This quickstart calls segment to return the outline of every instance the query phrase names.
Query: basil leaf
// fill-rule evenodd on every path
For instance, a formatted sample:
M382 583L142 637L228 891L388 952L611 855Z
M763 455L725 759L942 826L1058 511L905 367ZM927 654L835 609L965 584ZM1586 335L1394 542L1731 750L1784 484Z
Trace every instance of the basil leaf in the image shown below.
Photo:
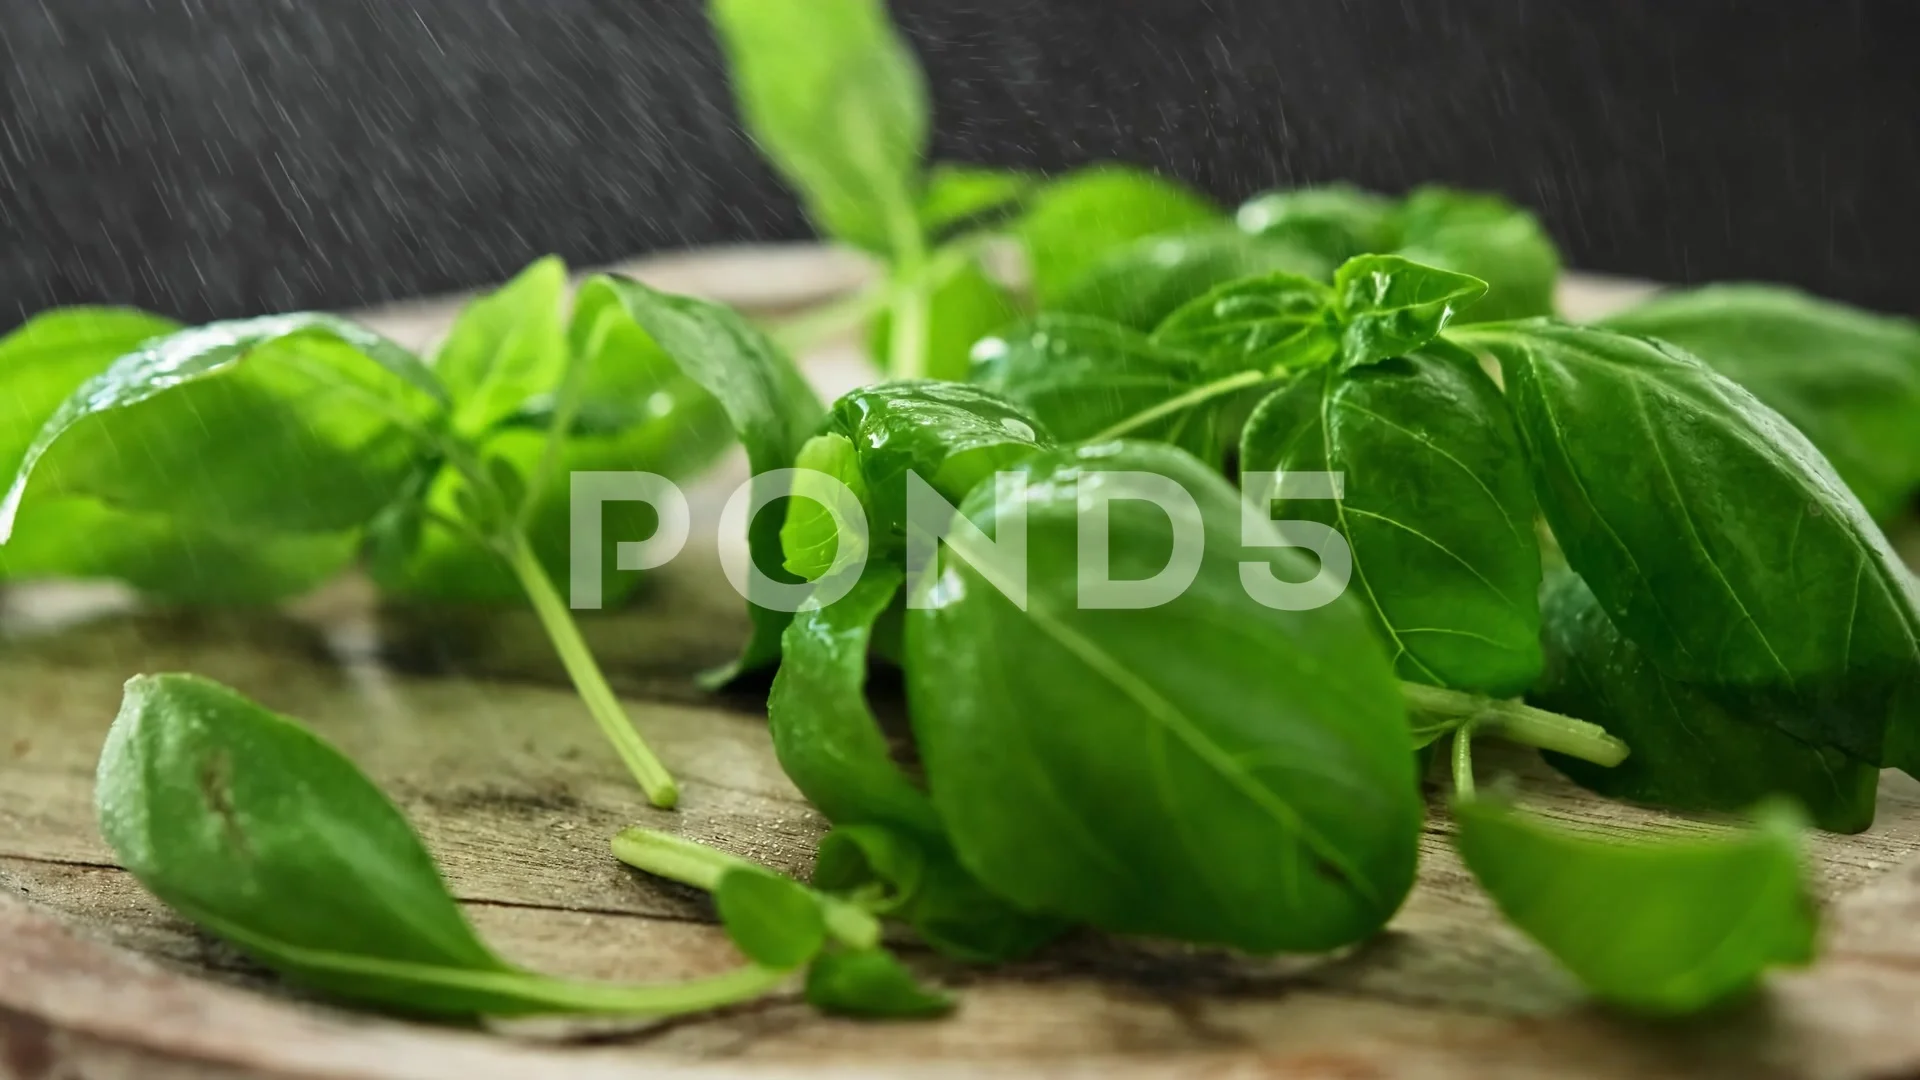
M878 949L827 952L818 957L808 971L805 993L809 1003L827 1013L852 1016L906 1018L940 1015L951 1010L954 1003L949 996L924 988L890 952Z
M1501 393L1470 354L1438 342L1419 352L1344 373L1326 367L1303 375L1262 402L1245 428L1240 457L1242 470L1265 472L1338 472L1345 476L1344 499L1291 499L1280 502L1275 518L1318 522L1340 530L1352 552L1352 592L1368 611L1403 679L1502 696L1520 693L1541 671L1538 601L1540 554L1533 524L1537 508L1513 421Z
M1048 431L1067 443L1086 440L1143 411L1214 380L1226 372L1192 354L1157 344L1138 331L1089 316L1044 314L1027 324L981 341L974 349L973 381L1020 404ZM1178 413L1133 431L1131 437L1169 442L1207 460L1219 461L1230 425L1225 418L1230 402L1222 400Z
M1364 255L1348 260L1335 274L1333 290L1341 331L1341 366L1350 369L1405 354L1431 341L1462 310L1487 293L1487 284L1480 279L1422 265L1394 255Z
M1797 816L1781 805L1762 809L1752 829L1723 836L1626 842L1610 835L1562 829L1495 802L1473 800L1455 804L1456 846L1470 870L1508 918L1554 956L1600 1000L1645 1013L1676 1014L1696 1011L1752 988L1768 967L1809 963L1815 948L1816 910L1803 885L1802 847Z
M773 746L783 769L812 804L835 823L886 822L929 836L939 836L943 830L928 798L892 760L887 741L864 696L873 623L898 594L903 576L897 568L870 565L861 581L834 604L798 611L784 634L782 664L770 691L768 710Z
M1075 283L1104 257L1137 239L1220 221L1220 211L1212 202L1190 189L1146 171L1108 163L1081 169L1059 180L1044 184L1032 193L1028 209L1014 229L1027 254L1032 291L1041 308L1053 309Z
M989 890L1017 907L1113 931L1225 944L1256 951L1324 949L1361 939L1381 927L1412 885L1421 812L1404 704L1383 653L1350 600L1303 612L1264 608L1242 587L1242 558L1297 581L1311 576L1303 559L1282 550L1241 551L1241 501L1226 481L1187 454L1156 444L1121 442L1047 451L1024 462L1028 572L1025 611L999 592L976 567L994 554L964 546L924 584L907 611L907 671L911 718L931 793L961 863ZM1080 505L1122 472L1162 475L1194 497L1205 529L1196 578L1178 597L1155 609L1083 607L1077 592ZM1116 579L1144 579L1161 573L1174 549L1167 511L1124 497L1110 504L1111 572ZM959 508L982 529L997 536L995 491L983 484Z
M839 572L860 556L863 549L856 546L854 534L847 531L835 493L822 481L812 479L816 474L837 480L851 491L863 512L869 501L853 443L844 436L832 433L813 437L804 444L795 462L795 469L803 470L795 481L791 505L780 534L784 568L805 580L815 580Z
M1667 294L1601 322L1621 332L1660 338L1679 345L1753 393L1805 434L1877 520L1885 520L1907 507L1920 487L1920 325L1911 320L1878 315L1822 300L1790 288L1762 285L1721 285Z
M1296 274L1282 271L1232 281L1180 306L1156 327L1151 337L1156 344L1204 356L1211 367L1227 370L1251 369L1269 371L1317 366L1330 358L1339 346L1331 321L1332 292L1324 284Z
M970 351L976 342L1017 320L1022 312L1005 290L983 272L977 261L969 259L941 281L928 296L927 352L921 369L931 378L956 381L967 378ZM890 367L891 313L883 312L874 322L869 333L868 350L884 370Z
M1564 569L1550 580L1542 599L1547 670L1527 700L1543 708L1598 724L1633 748L1626 761L1609 769L1549 752L1546 760L1577 783L1608 797L1691 811L1741 811L1772 795L1789 795L1808 812L1815 826L1837 832L1860 832L1872 825L1879 774L1875 768L1850 760L1837 750L1815 747L1768 726L1764 716L1728 710L1705 689L1665 677L1632 642L1618 632L1583 581ZM1798 706L1787 700L1774 707L1792 710Z
M908 46L895 31L880 0L712 0L711 12L725 52L743 123L763 152L800 194L815 225L834 238L879 252L920 242L915 214L917 178L928 136L930 110L924 78Z
M723 305L661 293L628 278L601 274L584 283L577 300L572 333L575 353L589 353L592 336L628 322L650 337L685 377L713 396L744 447L757 484L767 484L759 475L788 467L822 415L818 399L793 364L767 337ZM706 678L717 685L778 660L780 635L790 615L757 605L748 597L753 633L740 658ZM748 539L751 557L763 573L776 580L797 581L780 564L780 530L784 515L769 505L751 522Z
M563 313L567 283L564 262L549 256L531 264L506 285L467 304L434 355L433 368L454 403L454 430L470 438L515 412L529 397L552 390L564 373L569 353Z
M1397 225L1393 218L1393 200L1346 184L1268 191L1243 203L1236 213L1237 227L1250 234L1284 240L1314 252L1334 265L1358 255L1389 251L1398 246Z
M156 513L191 523L193 529L233 533L326 532L360 527L390 502L432 451L427 434L441 419L445 401L431 374L403 349L365 329L331 315L296 314L211 324L147 341L80 386L51 416L24 454L0 516L0 532L9 532L23 505L50 494L87 495L115 509Z
M918 211L918 218L922 229L929 235L935 235L1011 207L1024 198L1038 184L1038 178L1030 173L953 163L938 163L929 168Z
M1280 271L1316 278L1327 277L1333 267L1318 256L1284 241L1249 236L1229 227L1218 227L1154 235L1114 249L1088 266L1082 274L1041 304L1048 310L1099 316L1142 331L1151 331L1181 306L1232 280Z
M858 893L864 906L878 914L893 915L918 892L925 875L926 857L921 845L901 830L882 824L839 824L821 839L811 882L816 889L835 894ZM876 815L873 821L886 821L885 815Z
M901 557L907 534L907 472L915 473L949 501L957 501L980 482L1052 442L1044 428L1016 404L978 386L929 380L901 380L850 391L835 403L824 429L847 438L855 445L870 504L870 541L875 556L885 561Z
M1394 220L1400 243L1395 252L1411 261L1474 276L1488 283L1487 295L1460 312L1459 321L1486 321L1552 314L1560 261L1554 244L1532 213L1496 196L1427 186L1413 192L1400 206Z
M729 939L754 963L776 970L795 970L819 954L827 941L827 928L819 900L812 891L789 879L760 869L737 867L723 873L714 891L716 908Z
M1920 771L1920 591L1860 505L1803 436L1747 392L1676 347L1615 333L1543 323L1473 332L1470 341L1497 357L1535 472L1540 503L1571 567L1587 582L1613 621L1669 678L1716 687L1716 695L1745 691L1776 701L1789 694L1801 708L1769 710L1774 721L1791 735L1872 763Z

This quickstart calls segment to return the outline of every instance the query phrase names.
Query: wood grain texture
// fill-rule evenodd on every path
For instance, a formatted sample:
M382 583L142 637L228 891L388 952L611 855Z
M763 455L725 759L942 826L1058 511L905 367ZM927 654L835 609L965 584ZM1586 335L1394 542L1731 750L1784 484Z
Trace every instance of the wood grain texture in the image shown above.
M1266 959L1078 934L1024 963L993 970L965 969L908 947L909 961L962 994L957 1014L933 1023L860 1023L817 1016L790 993L715 1015L661 1022L521 1021L480 1030L424 1025L347 1011L291 990L244 957L172 916L114 864L93 823L93 766L125 678L139 671L196 670L308 722L362 765L416 823L480 932L510 958L554 972L612 979L676 979L737 963L703 896L631 872L609 856L606 838L636 819L713 842L787 872L805 873L822 826L771 758L761 697L703 695L692 677L736 648L745 620L706 548L657 573L635 607L586 617L585 629L641 730L683 781L682 811L648 809L571 691L532 619L522 613L381 608L362 583L344 582L283 612L199 613L142 609L113 592L11 593L0 612L0 1077L443 1077L474 1080L536 1076L951 1076L991 1069L1035 1076L1327 1076L1865 1077L1920 1070L1920 784L1889 774L1873 832L1813 838L1816 886L1829 911L1827 950L1813 969L1776 978L1763 997L1686 1026L1639 1024L1585 1004L1566 976L1494 913L1448 847L1443 813L1429 823L1419 889L1381 938L1335 956ZM1481 771L1518 773L1529 804L1557 818L1628 830L1667 818L1581 794L1524 754L1490 752ZM818 371L830 383L859 377L846 352ZM411 317L399 330L427 336L444 309Z

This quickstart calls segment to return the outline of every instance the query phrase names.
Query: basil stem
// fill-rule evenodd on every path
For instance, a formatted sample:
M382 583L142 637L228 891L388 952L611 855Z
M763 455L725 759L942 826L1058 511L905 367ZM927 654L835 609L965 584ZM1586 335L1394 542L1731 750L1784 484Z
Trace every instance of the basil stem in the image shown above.
M1477 731L1609 767L1624 761L1630 752L1626 744L1596 725L1520 703L1421 684L1402 682L1402 692L1410 708L1427 719L1458 720L1461 727L1472 725Z
M1118 438L1159 420L1199 405L1214 398L1255 386L1274 377L1271 373L1257 369L1244 371L1207 383L1141 411L1107 428L1088 439L1091 444Z
M752 862L716 848L664 832L637 826L628 826L611 839L612 853L621 861L644 872L711 893L716 891L727 872L742 869L766 873L765 869ZM849 948L864 949L878 946L881 925L871 913L847 900L822 894L818 897L829 936Z

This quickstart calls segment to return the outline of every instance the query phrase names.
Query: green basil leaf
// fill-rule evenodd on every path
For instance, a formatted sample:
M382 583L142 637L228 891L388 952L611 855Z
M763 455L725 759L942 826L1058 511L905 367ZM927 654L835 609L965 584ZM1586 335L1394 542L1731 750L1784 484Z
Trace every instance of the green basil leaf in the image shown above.
M1021 312L1011 296L984 272L977 261L970 259L936 285L927 298L927 352L921 369L930 378L954 381L967 378L970 351L976 342L1020 318ZM884 311L874 322L869 334L869 351L881 368L888 369L893 359L890 352L891 314Z
M1084 441L1150 408L1221 377L1232 369L1218 369L1198 356L1155 343L1140 332L1093 316L1043 314L1029 323L981 341L974 349L973 381L1020 404L1051 433L1065 442ZM1210 461L1219 461L1230 434L1233 401L1222 398L1159 420L1130 433L1130 437L1169 442Z
M834 894L859 893L862 905L880 914L893 914L918 893L925 874L926 857L922 845L900 830L884 824L839 824L820 840L812 882L815 888ZM874 821L885 821L885 814L875 815Z
M1183 305L1230 281L1281 271L1318 279L1329 276L1333 266L1314 254L1285 241L1249 236L1225 225L1174 233L1158 234L1118 247L1090 264L1079 277L1040 302L1046 310L1099 316L1142 331L1151 331Z
M1602 325L1627 333L1660 338L1680 346L1741 385L1796 426L1817 447L1877 520L1885 520L1907 507L1920 487L1920 324L1821 300L1791 288L1762 285L1721 285L1667 294L1602 321Z
M403 349L365 329L330 315L299 314L217 323L149 340L82 384L51 416L24 454L0 516L8 533L23 505L50 494L83 495L116 509L167 515L202 530L232 533L317 533L361 527L390 502L432 452L426 434L443 416L444 400L431 374Z
M861 581L834 604L798 611L784 634L782 664L770 691L768 710L773 746L783 769L812 804L835 823L887 822L935 837L942 831L929 799L892 760L887 741L864 696L873 623L898 594L904 573L894 567L870 565Z
M454 428L469 438L514 413L528 398L551 391L564 373L569 354L563 310L567 283L565 264L551 255L533 263L500 289L475 299L464 308L434 355L433 367L454 403Z
M1552 240L1530 212L1496 196L1434 187L1417 189L1400 205L1394 226L1400 241L1395 253L1415 262L1474 276L1488 283L1487 294L1461 312L1458 321L1488 321L1551 314L1561 261Z
M902 242L902 231L917 232L915 189L928 136L930 109L924 77L908 46L892 26L882 0L712 0L711 12L724 49L743 122L759 147L801 195L816 226L834 238L883 252Z
M1353 368L1408 353L1434 339L1459 312L1487 293L1487 284L1477 278L1415 263L1394 255L1362 255L1349 260L1335 273L1333 292L1341 330L1341 366Z
M1352 587L1386 642L1402 679L1504 696L1522 692L1540 673L1539 614L1540 553L1534 527L1536 504L1513 420L1501 393L1472 356L1439 341L1419 352L1341 374L1330 367L1304 374L1262 402L1245 428L1240 457L1242 470L1265 472L1337 472L1345 475L1344 499L1285 499L1275 510L1276 519L1314 521L1338 529L1352 550Z
M835 494L824 481L814 479L815 474L834 479L851 490L862 511L869 501L854 444L843 435L829 433L813 437L801 447L794 468L803 470L793 486L793 500L780 534L784 568L803 579L814 580L839 572L858 558L864 549L856 545L855 535L847 531Z
M875 558L889 561L903 555L907 533L907 473L912 471L948 500L956 502L979 483L1052 442L1046 430L1015 403L978 386L929 380L902 380L877 384L846 393L834 404L825 431L844 436L855 445L870 504L869 539Z
M952 163L938 163L929 168L917 215L922 228L928 235L935 235L1014 206L1038 185L1038 178L1032 173Z
M827 930L819 899L811 890L785 877L754 868L736 867L723 873L714 891L716 908L729 939L754 963L776 970L795 970L819 954L827 941Z
M1638 647L1618 632L1587 586L1574 573L1562 570L1550 580L1542 599L1547 669L1527 699L1540 707L1600 725L1633 748L1629 758L1609 769L1558 754L1546 754L1547 761L1579 784L1608 797L1691 811L1743 811L1772 795L1791 796L1821 829L1851 833L1870 827L1874 814L1879 772L1832 749L1815 747L1768 726L1765 718L1743 710L1739 715L1712 698L1710 691L1663 676ZM1790 699L1776 706L1790 710L1798 707Z
M1140 238L1218 222L1222 213L1210 200L1186 187L1146 171L1108 163L1085 168L1037 188L1015 230L1027 253L1033 294L1043 309L1053 309L1071 286L1106 256Z
M823 415L818 399L794 365L768 338L733 311L721 305L662 293L627 278L602 274L586 281L578 295L572 333L575 353L588 353L591 339L608 324L630 323L651 338L684 376L713 396L745 449L757 484L772 483L759 475L788 467ZM748 597L753 632L739 659L706 677L715 685L776 661L788 614L757 605ZM780 564L780 529L785 515L769 504L749 527L749 550L756 566L773 580L797 581Z
M1768 967L1805 965L1814 955L1817 913L1803 883L1802 846L1797 815L1781 805L1762 809L1752 829L1723 836L1623 841L1612 835L1566 830L1497 803L1473 800L1455 805L1456 845L1470 870L1507 917L1554 956L1598 999L1637 1011L1672 1015L1696 1011L1753 988Z
M1236 223L1244 232L1288 241L1318 254L1334 265L1358 255L1389 251L1398 246L1393 200L1343 183L1323 186L1271 191L1248 200L1236 212Z
M1339 346L1331 320L1332 292L1321 282L1283 271L1233 281L1212 290L1178 308L1155 328L1151 337L1156 344L1204 356L1210 367L1223 370L1252 369L1266 371L1313 367L1330 359Z
M1607 331L1541 323L1474 331L1469 340L1497 358L1535 471L1541 505L1570 566L1587 582L1613 621L1668 677L1729 691L1798 699L1802 708L1769 710L1787 733L1875 764L1920 771L1920 591L1854 496L1802 435L1746 391L1676 347Z
M941 1015L951 1010L954 1003L949 996L924 988L890 952L877 948L864 950L827 952L818 957L808 971L805 991L808 1002L826 1013L861 1017L908 1018Z
M1340 599L1310 612L1265 608L1243 587L1242 561L1296 582L1312 576L1305 559L1275 547L1242 551L1241 500L1229 484L1190 455L1158 444L1119 442L1042 452L1024 463L1028 595L1022 611L977 569L996 555L966 542L926 580L907 613L907 675L912 724L933 799L962 865L988 890L1020 908L1114 931L1226 944L1256 951L1324 949L1361 939L1382 926L1411 887L1422 815L1404 704L1386 657L1352 601ZM1080 505L1128 473L1157 474L1194 497L1205 533L1193 582L1170 601L1154 608L1084 607L1077 590ZM1118 580L1158 576L1177 549L1168 512L1135 497L1110 503L1111 574ZM959 508L981 528L998 536L995 492L983 484Z

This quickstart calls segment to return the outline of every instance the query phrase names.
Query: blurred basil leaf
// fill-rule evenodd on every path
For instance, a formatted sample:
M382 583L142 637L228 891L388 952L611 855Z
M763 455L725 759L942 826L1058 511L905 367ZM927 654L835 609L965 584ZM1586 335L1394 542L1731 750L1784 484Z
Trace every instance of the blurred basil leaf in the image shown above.
M1214 203L1192 190L1146 171L1112 163L1087 167L1039 187L1029 198L1029 208L1013 229L1026 250L1033 294L1042 310L1052 310L1091 268L1116 250L1142 238L1221 221L1222 214Z
M1486 282L1487 294L1458 313L1460 322L1494 321L1552 314L1561 260L1551 239L1532 213L1498 196L1425 186L1412 192L1397 210L1394 222L1399 241L1394 253L1414 262L1466 274Z
M1280 190L1259 194L1239 207L1235 219L1239 228L1247 233L1283 240L1317 253L1334 266L1357 255L1392 251L1399 243L1392 199L1345 184L1330 185Z
M470 302L462 311L433 357L433 368L453 401L454 430L471 438L517 411L530 397L552 391L566 370L569 355L564 314L566 271L563 261L550 255L531 264L507 284Z
M1078 277L1040 302L1044 310L1099 316L1142 331L1151 331L1185 304L1226 283L1279 270L1311 278L1326 278L1333 266L1315 254L1285 241L1249 236L1229 227L1221 226L1155 235L1117 247L1091 263Z

